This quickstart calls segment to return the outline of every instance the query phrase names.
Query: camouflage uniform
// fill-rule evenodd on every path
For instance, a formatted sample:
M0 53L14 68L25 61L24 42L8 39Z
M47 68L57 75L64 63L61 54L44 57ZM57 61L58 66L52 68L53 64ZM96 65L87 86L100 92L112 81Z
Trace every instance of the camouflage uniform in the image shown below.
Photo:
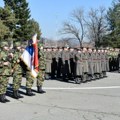
M13 94L14 98L16 98L17 99L23 97L19 95L21 94L18 93L18 91L21 85L22 78L22 74L23 70L22 69L21 62L22 62L20 58L21 54L21 51L16 48L19 47L20 47L20 43L19 42L15 42L17 43L14 43L14 52L13 63L12 61L13 65L12 63L13 73Z
M45 66L46 68L45 59L45 55L43 49L39 48L42 47L43 47L43 45L39 43L38 46L39 47L38 50L39 66L39 70L37 78L37 85L38 91L39 93L43 93L46 92L42 90L43 83L45 78Z
M7 46L8 48L8 43L6 42L1 42L1 46L0 59L0 102L4 102L2 103L7 102L8 102L10 101L6 99L5 96L6 91L9 78L10 74L11 76L11 70L10 72L11 68L11 64L10 63L11 61L8 50L6 50L2 47L6 46L5 47ZM8 62L8 65L5 65L6 62Z

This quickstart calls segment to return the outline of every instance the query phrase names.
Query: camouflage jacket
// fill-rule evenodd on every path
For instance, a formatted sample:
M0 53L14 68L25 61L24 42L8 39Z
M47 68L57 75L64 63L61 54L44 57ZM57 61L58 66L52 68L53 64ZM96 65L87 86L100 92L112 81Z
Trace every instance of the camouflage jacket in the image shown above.
M39 68L40 70L45 69L46 65L45 58L45 52L44 51L39 49L38 53L39 59Z
M1 50L0 55L0 75L7 75L7 76L11 75L11 60L9 56L9 52L4 50ZM9 62L9 64L8 65L4 65L4 62Z
M17 50L14 51L14 56L12 62L12 64L13 72L18 73L22 73L21 61L20 56L21 56L21 52ZM20 60L19 61L19 62L16 61Z

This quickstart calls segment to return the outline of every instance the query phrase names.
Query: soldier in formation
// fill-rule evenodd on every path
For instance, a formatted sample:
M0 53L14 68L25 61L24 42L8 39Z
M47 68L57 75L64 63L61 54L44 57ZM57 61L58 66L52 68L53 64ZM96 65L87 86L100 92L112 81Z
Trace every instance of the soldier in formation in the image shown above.
M108 50L104 49L81 48L80 49L74 48L68 48L68 46L66 46L62 48L43 48L43 45L40 43L38 43L38 48L39 68L39 72L37 78L37 92L40 93L45 93L45 92L42 88L45 77L48 79L57 79L55 78L61 79L64 81L75 80L76 83L86 82L89 81L106 77L106 73L107 71L111 71L119 69L120 71L120 50L112 49ZM6 92L9 78L11 75L13 78L13 97L16 99L22 98L24 97L20 95L19 90L22 81L23 73L25 73L24 76L26 79L26 95L30 96L34 96L35 95L32 91L32 86L34 82L34 78L32 77L31 72L26 65L25 65L20 57L24 50L24 49L20 42L15 42L13 45L13 49L10 48L8 42L3 41L5 42L1 42L0 49L0 102L1 102L5 103L10 101L5 96ZM32 42L29 42L28 47L32 48Z
M22 98L24 97L19 94L19 89L21 85L23 72L23 67L22 69L23 66L22 61L20 57L22 53L21 49L21 45L20 42L16 42L13 44L14 48L13 46L14 49L13 54L14 56L12 60L12 64L13 76L13 97L16 99Z
M37 78L37 89L38 93L42 93L40 94L44 93L46 92L42 89L42 88L45 77L45 66L46 68L45 59L45 53L43 49L43 44L39 43L38 44L38 51L39 65L39 70Z
M120 70L119 69L119 65L118 67L119 61L118 59L119 59L118 55L119 51L120 50L116 49L111 48L108 53L109 61L109 71L111 72Z
M45 55L46 66L45 73L46 73L45 76L46 79L50 79L51 77L51 70L52 58L51 49L50 48L46 48Z
M119 49L118 58L118 64L119 68L118 66L118 71L120 74L120 51Z
M69 48L66 46L61 49L62 48L58 48L58 50L48 50L45 52L46 56L46 72L47 74L49 69L49 78L53 78L53 76L57 76L58 79L61 78L62 78L63 81L74 80L78 82L80 82L77 80L81 80L81 82L91 81L92 80L99 79L105 77L106 77L106 72L109 71L109 62L108 51L103 49L99 49L85 48L77 49ZM53 73L52 69L55 70ZM56 74L57 72L57 75Z
M11 60L13 59L10 59L14 56L9 52L9 46L8 42L1 42L0 49L0 102L5 103L10 101L6 98L5 93L6 95L6 92L9 78L11 75Z

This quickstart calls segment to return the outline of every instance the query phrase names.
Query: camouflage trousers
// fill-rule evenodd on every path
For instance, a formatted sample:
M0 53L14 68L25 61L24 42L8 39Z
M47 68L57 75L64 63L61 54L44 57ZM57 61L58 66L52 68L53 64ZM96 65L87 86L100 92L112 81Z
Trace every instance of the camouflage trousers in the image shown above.
M21 86L22 78L22 74L20 73L14 73L13 76L13 89L15 90L19 90L20 86Z
M37 77L37 86L42 86L45 78L45 70L40 70Z
M27 71L26 74L26 87L28 88L32 88L32 86L34 82L34 77L32 76L30 71Z
M0 76L0 94L5 94L6 92L9 79L9 77L7 76Z

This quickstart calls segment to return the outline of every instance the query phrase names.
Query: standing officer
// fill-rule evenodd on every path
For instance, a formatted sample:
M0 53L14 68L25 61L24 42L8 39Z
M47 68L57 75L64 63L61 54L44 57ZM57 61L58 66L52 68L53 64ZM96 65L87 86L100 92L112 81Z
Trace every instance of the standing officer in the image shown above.
M56 48L52 48L51 55L52 53L52 65L51 63L52 69L51 74L51 78L54 79L56 78L57 70L57 59L56 61L57 53L57 49Z
M91 48L88 48L88 70L89 80L94 80L95 79L94 76L94 71L93 66L94 68L93 59L93 53Z
M9 78L11 74L11 63L10 65L11 60L10 57L13 57L13 54L9 54L9 47L8 42L1 42L0 45L1 43L0 48L1 46L0 57L0 102L5 103L5 102L9 102L8 98L7 100L5 96L8 82Z
M98 68L98 64L97 51L96 49L91 50L93 51L93 68L95 80L97 78L99 70Z
M21 54L21 46L20 42L15 42L14 45L14 55L12 64L13 74L13 97L16 99L22 98L24 97L19 94L19 89L21 85L22 79L22 72L23 72L22 68L21 64L22 66L22 62L20 58Z
M119 64L118 71L120 74L120 49L118 55L118 60Z
M79 49L77 49L77 53L75 55L75 62L76 60L75 64L76 68L75 73L75 81L76 83L80 83L82 81L83 75L83 63L82 59L81 50Z
M100 50L97 50L97 77L98 79L102 77L101 75L102 75L101 60L101 55Z
M86 82L88 78L88 58L87 49L85 48L83 48L82 54L83 68L83 82Z
M63 47L62 56L62 61L63 67L62 76L64 81L68 81L68 80L70 77L70 60L69 62L70 58L70 55L68 49L68 48L66 45L64 49Z
M62 64L62 60L61 56L62 58L61 52L62 54L62 48L59 48L58 46L56 54L57 67L57 78L59 79L61 76L61 72Z
M71 74L70 72L70 77L73 78L75 77L75 53L73 48L69 48L70 56L70 68Z
M42 93L40 94L44 93L46 92L42 89L42 88L45 77L45 66L46 68L45 59L45 54L43 50L43 45L40 43L38 43L38 51L39 65L39 70L37 78L37 89L38 93Z
M47 48L45 53L46 67L45 71L46 75L46 79L50 79L51 75L51 70L52 58L51 49L49 48Z
M109 60L108 51L110 50L106 49L105 51L106 61L106 72L110 71L109 70Z
M104 49L102 49L100 55L101 53L101 63L102 73L102 77L106 77L107 65L106 58L106 54Z
M112 66L112 49L109 49L108 53L109 63L109 71L111 72L113 67Z

